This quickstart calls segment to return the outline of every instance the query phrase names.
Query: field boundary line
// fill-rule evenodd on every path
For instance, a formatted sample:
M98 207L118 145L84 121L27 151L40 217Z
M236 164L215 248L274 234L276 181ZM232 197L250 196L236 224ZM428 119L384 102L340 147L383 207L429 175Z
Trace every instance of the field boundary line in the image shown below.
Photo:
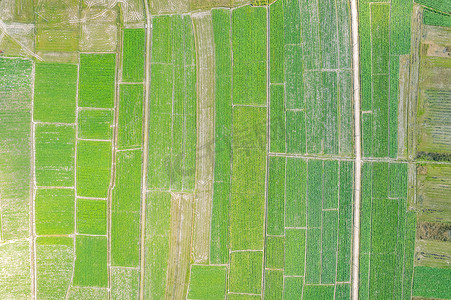
M360 98L360 75L359 64L360 60L359 53L359 37L358 28L359 24L358 19L358 5L357 0L350 0L351 16L352 59L353 75L353 87L354 109L355 160L354 175L354 204L353 219L354 225L352 243L353 241L352 252L352 271L351 278L352 286L351 295L353 300L359 300L359 275L360 229L360 210L361 174L361 166L362 162L361 157L361 136L360 111L361 107Z
M139 294L139 300L144 300L145 266L145 245L146 211L147 185L148 151L148 135L149 113L150 91L150 81L151 59L151 44L152 32L151 17L149 9L149 4L147 0L144 0L145 11L146 15L146 24L145 28L146 34L146 53L144 86L145 88L145 97L143 105L144 114L143 127L143 137L142 141L143 145L141 183L141 191L140 236L140 271Z

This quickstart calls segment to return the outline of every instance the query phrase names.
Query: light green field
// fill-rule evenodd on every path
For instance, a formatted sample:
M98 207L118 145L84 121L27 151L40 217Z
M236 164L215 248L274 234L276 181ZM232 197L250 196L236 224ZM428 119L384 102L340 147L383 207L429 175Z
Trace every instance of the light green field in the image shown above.
M118 128L118 145L119 149L136 148L142 146L142 134L143 128L142 124L143 106L143 86L140 84L122 84L120 88L119 115Z
M101 235L105 235L107 230L107 205L106 201L102 200L77 199L77 210L76 214L77 218L77 233L86 234Z
M91 236L76 236L76 244L75 253L76 257L74 270L73 285L75 286L108 287L107 253L107 237Z
M75 123L76 96L77 86L77 74L78 70L76 65L49 63L40 63L36 65L35 71L34 96L34 110L33 115L34 121L48 122Z
M31 122L32 76L32 62L28 60L0 58L0 160L1 178L0 182L1 198L1 235L3 241L29 237L29 229L30 193L32 184L31 177ZM8 297L5 290L1 290L0 298ZM30 285L24 277L18 284ZM24 288L29 289L29 286Z
M252 252L250 251L244 251L242 252L232 252L231 256L228 289L229 287L229 292L257 294L261 293L262 274L263 252L259 251Z
M84 139L103 139L107 140L112 138L113 134L113 127L112 129L114 113L110 110L94 110L84 109L79 111L78 116L78 137Z
M86 197L107 198L108 190L110 183L111 157L111 142L80 140L77 145L77 196Z
M86 54L80 53L80 65L78 105L81 107L108 108L112 108L114 103L115 89L115 72L116 56L114 53L108 54Z
M63 125L37 124L35 127L35 135L36 139L35 146L36 150L35 159L35 168L36 184L39 186L58 186L69 187L74 185L75 173L75 127L72 125Z
M226 267L220 266L208 266L194 265L191 267L190 280L190 284L188 294L188 299L224 299L226 293L227 271Z
M143 81L144 77L145 49L145 29L124 29L123 44L123 66L122 81L129 82L139 82Z
M75 199L75 194L73 189L40 189L36 190L35 203L36 234L40 235L61 235L74 233L74 221Z
M74 245L73 238L65 237L38 237L36 241L36 255L37 277L37 297L41 299L49 299L64 298L68 289L70 283L74 259Z

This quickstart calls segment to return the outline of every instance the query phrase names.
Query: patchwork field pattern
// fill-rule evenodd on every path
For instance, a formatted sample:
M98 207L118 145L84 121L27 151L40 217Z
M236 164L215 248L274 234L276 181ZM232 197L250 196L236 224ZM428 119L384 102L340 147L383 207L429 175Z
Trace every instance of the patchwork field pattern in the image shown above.
M353 85L350 0L304 0L250 1L201 0L100 2L72 0L54 1L8 0L1 5L0 38L0 299L320 299L349 300L355 291L361 299L451 299L449 284L451 253L449 233L451 190L449 100L450 93L449 0L384 1L358 0L360 86ZM359 104L353 97L360 87L360 111L363 158L359 162L359 136L355 136L354 107ZM356 222L360 222L359 261L352 261ZM360 190L360 220L354 220L355 195ZM352 270L359 264L358 290L353 288ZM362 164L361 185L356 177Z

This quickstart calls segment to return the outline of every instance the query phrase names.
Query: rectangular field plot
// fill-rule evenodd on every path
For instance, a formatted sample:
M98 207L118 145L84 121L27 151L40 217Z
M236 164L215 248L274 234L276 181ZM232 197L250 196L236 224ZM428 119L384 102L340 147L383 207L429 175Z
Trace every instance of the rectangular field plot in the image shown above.
M70 234L74 233L74 221L75 199L75 193L73 189L37 189L35 199L35 219L36 233L39 235L56 235Z
M79 110L78 117L78 137L84 139L98 139L107 140L112 139L113 131L112 127L113 123L114 114L112 110L95 110L83 109Z
M38 237L36 240L36 262L37 272L36 276L37 282L37 297L41 299L60 299L65 297L69 286L73 270L74 256L74 245L73 238L65 237Z
M261 293L261 289L263 260L263 252L259 251L244 251L242 252L232 252L231 257L229 277L229 292L257 294Z
M141 171L142 151L138 150L132 151L124 151L117 153L116 170L116 184L113 193L111 234L112 238L111 250L112 252L112 264L116 266L137 267L139 258L139 233L140 213L141 191L141 178L140 180Z
M226 287L227 271L226 267L222 266L210 266L192 265L191 270L190 277L190 281L188 295L188 299L224 299L226 292Z
M262 7L257 7L245 6L232 11L232 25L233 73L233 104L251 104L262 105L266 104L267 93L266 88L267 67L266 58L267 54L266 49L267 38L266 25L266 9Z
M71 300L97 299L103 300L107 300L109 296L108 297L108 292L107 288L88 287L72 286L69 291L68 294L68 299Z
M230 139L232 127L232 98L231 67L230 18L230 10L222 9L213 9L212 16L215 51L215 145L213 196L211 230L210 259L211 263L227 263L229 254L228 251L228 208L230 196L231 156L231 139Z
M268 192L267 199L267 226L266 231L268 235L283 235L284 229L285 194L285 166L286 158L282 157L270 157L269 164Z
M37 186L62 186L69 187L74 185L75 173L75 128L71 125L64 125L36 124L35 131L36 140L35 145L36 153L35 157L36 179Z
M266 108L246 107L235 107L233 111L233 118L234 122L233 127L234 136L232 148L233 150L232 189L230 209L229 213L230 217L230 248L234 250L259 249L263 249L264 237L263 223L264 219L265 185L266 163L266 157L265 153L266 145Z
M142 133L143 127L142 123L143 109L143 84L122 84L120 88L119 115L118 128L118 145L119 149L125 149L129 148L140 147L142 143Z
M78 105L81 107L108 108L112 108L114 104L115 88L116 56L114 53L104 54L86 54L80 53L80 60L79 91L79 99Z
M77 151L77 196L86 197L106 198L110 182L110 178L112 147L111 142L88 141L82 140L78 142Z
M265 249L266 247L265 256L266 254L265 266L266 268L275 269L283 269L284 267L285 240L283 236L269 236L266 238Z
M29 215L30 193L32 184L31 167L31 150L32 140L30 127L32 120L31 114L32 106L32 60L0 58L0 166L2 177L0 183L2 212L1 213L2 241L29 237ZM4 289L0 293L0 298L7 298ZM8 287L2 282L0 286ZM18 297L22 297L19 292Z
M168 192L148 192L147 197L146 230L149 234L146 234L146 264L145 281L147 286L152 286L152 289L146 289L145 296L146 299L164 299L166 284L169 250L170 223L171 217L171 194Z
M127 82L139 82L143 81L144 77L145 49L146 36L145 35L145 29L124 29L123 52L123 60L122 81Z
M35 70L34 99L33 115L34 121L49 122L71 123L75 122L76 112L75 113L76 105L77 77L78 69L76 65L51 63L37 63Z
M111 267L111 299L135 299L139 297L139 277L140 275L139 270L134 269L115 267Z
M414 274L413 291L413 296L436 298L441 298L445 299L451 297L451 287L445 282L449 283L451 276L451 269L443 269L419 266L415 268Z
M73 281L73 285L78 286L107 287L108 283L107 256L107 237L89 236L76 236L76 256Z
M284 281L284 292L283 290L284 299L290 300L294 300L299 299L299 295L302 295L304 283L304 278L302 277L286 277Z
M153 17L152 51L151 94L149 145L149 170L148 183L150 188L156 188L166 190L171 189L177 191L194 191L194 176L196 152L196 66L192 55L194 48L193 30L191 20L189 16L174 15Z
M265 283L264 298L267 299L282 299L283 291L283 271L281 270L266 270L265 273Z
M364 163L362 171L362 183L361 232L360 263L362 271L365 275L361 277L361 287L360 291L361 299L377 299L400 298L410 294L412 273L413 255L414 248L410 236L415 233L415 225L409 216L413 215L415 221L415 213L407 211L407 163L394 163L374 162L372 163Z
M284 268L284 275L304 276L305 261L306 241L306 229L285 229L285 251L284 255L285 259Z
M99 200L77 199L77 233L85 234L106 235L107 227L107 204L105 200Z
M16 241L9 243L3 243L0 246L0 256L2 260L8 263L2 263L2 276L0 276L0 296L4 299L26 299L31 297L31 276L24 276L24 274L30 274L30 241Z

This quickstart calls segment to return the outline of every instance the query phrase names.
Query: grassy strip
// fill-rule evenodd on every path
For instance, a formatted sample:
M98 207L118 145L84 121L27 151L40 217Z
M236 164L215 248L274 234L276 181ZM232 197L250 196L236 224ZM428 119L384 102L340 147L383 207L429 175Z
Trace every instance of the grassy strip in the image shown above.
M270 146L271 152L278 152L282 153L286 152L286 132L285 125L286 121L284 99L284 85L272 85L270 88L270 121Z
M308 184L307 191L308 189L307 210L307 224L308 228L320 228L321 226L322 195L323 181L322 171L323 169L323 160L308 160Z
M353 178L354 166L353 162L347 161L340 162L340 178L339 201L339 224L337 268L337 282L345 282L350 280L351 260L351 251L352 219L353 187Z
M287 168L286 183L286 195L285 226L290 227L306 227L306 213L307 205L306 207L307 169L307 164L305 160L292 158L287 158L287 163L286 170Z
M269 36L270 40L270 83L284 83L284 14L283 1L276 1L271 4L269 9L270 11L270 32Z
M321 64L322 60L321 58L320 41L319 22L318 1L300 0L300 9L301 13L300 17L300 22L295 23L300 25L301 29L301 41L308 41L303 48L303 55L304 69L308 70L317 69L321 69Z
M286 159L283 157L270 157L269 162L268 194L267 197L267 216L266 223L267 221L266 231L268 235L283 235L284 231L285 193L285 163Z
M323 177L324 175L323 198L323 209L338 208L338 202L339 170L339 166L338 161L332 161L326 160L324 162Z
M305 267L306 243L306 229L285 229L285 254L284 275L292 275L303 276Z
M339 118L338 95L338 77L336 72L329 72L325 71L327 72L322 72L322 85L323 89L322 98L322 105L324 106L324 110L322 116L322 124L324 124L323 150L325 154L338 154L338 148L339 144L338 137Z
M301 109L305 107L303 79L304 64L303 63L302 49L301 45L294 45L290 44L285 46L285 56L286 72L285 76L286 82L286 109Z
M320 21L319 24L321 45L322 63L322 68L330 69L334 69L338 68L339 42L338 38L339 38L337 30L338 29L337 18L337 1L331 0L319 0L318 3L319 13L319 17Z
M147 195L147 200L146 229L148 233L146 236L146 273L145 283L148 288L145 292L145 299L163 299L165 295L167 272L169 249L170 223L171 218L170 214L171 204L171 194L167 192L149 192Z
M322 265L321 270L321 283L331 284L335 283L337 259L336 256L337 251L338 221L338 211L323 211L323 216L322 237L321 261Z
M353 154L354 139L353 134L354 133L353 126L354 126L353 107L352 97L349 96L352 94L352 86L351 71L340 71L338 74L338 115L339 133L338 137L339 141L339 155L352 156Z

